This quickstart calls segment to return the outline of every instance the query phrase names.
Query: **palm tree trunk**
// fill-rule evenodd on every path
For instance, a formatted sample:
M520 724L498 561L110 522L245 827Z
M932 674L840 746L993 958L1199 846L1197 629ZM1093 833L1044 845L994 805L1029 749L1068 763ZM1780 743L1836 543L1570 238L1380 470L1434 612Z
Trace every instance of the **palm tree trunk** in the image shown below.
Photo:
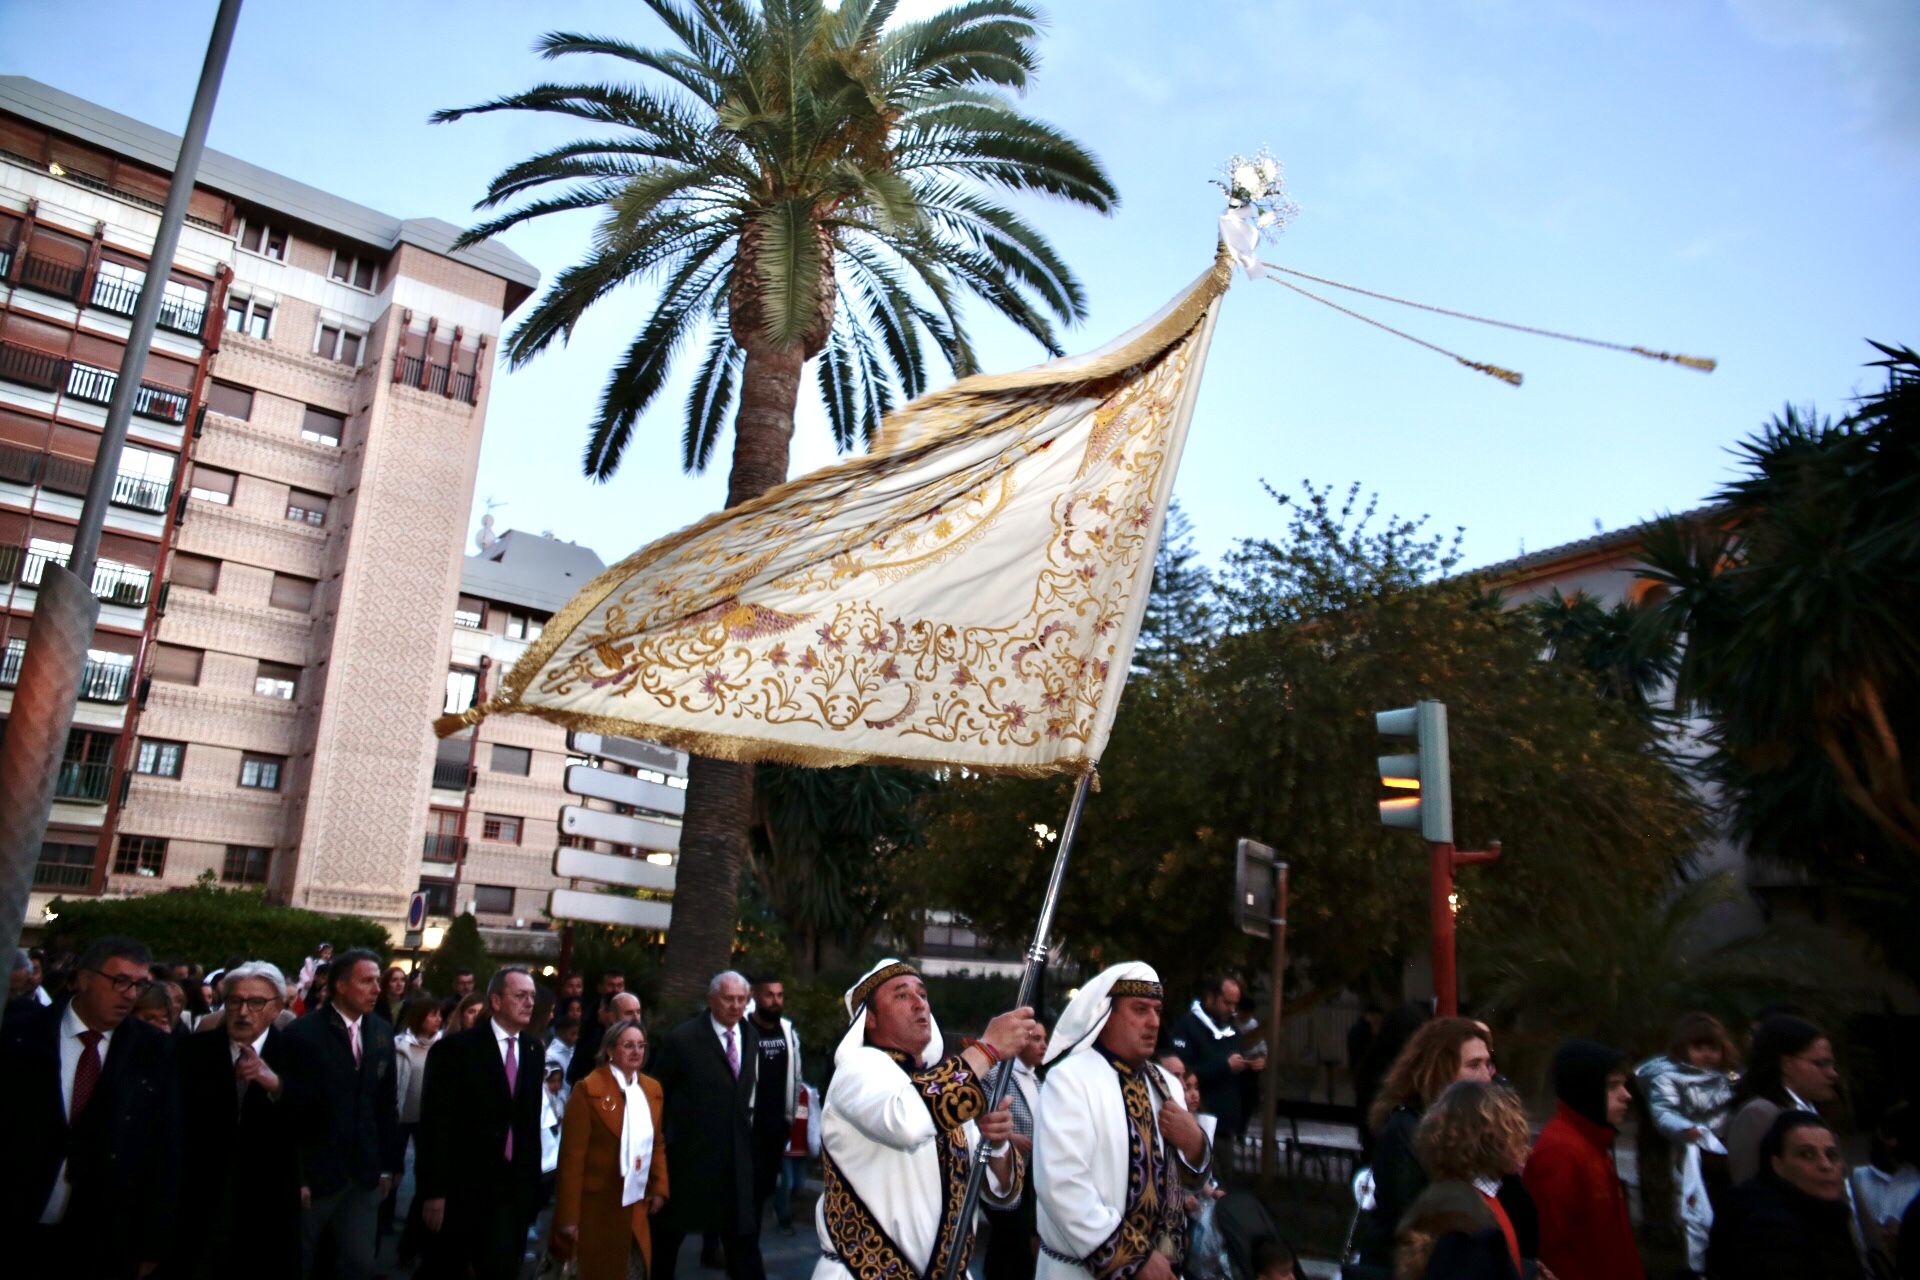
M747 857L753 808L753 765L695 756L690 762L673 911L661 995L664 1009L673 1017L697 1007L712 975L729 967L736 922L739 875ZM805 357L802 348L774 348L747 342L727 502L731 508L786 480L794 416Z

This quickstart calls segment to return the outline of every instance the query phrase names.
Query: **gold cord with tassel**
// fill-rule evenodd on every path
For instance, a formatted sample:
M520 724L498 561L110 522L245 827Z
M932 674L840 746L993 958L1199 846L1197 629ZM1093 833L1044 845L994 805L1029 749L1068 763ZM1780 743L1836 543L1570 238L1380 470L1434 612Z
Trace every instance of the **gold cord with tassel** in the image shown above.
M1284 280L1268 276L1273 282L1349 316L1453 360L1465 367L1491 376L1516 387L1522 386L1523 377L1521 373L1488 363L1474 361L1444 348L1366 316Z
M468 727L475 726L494 710L494 704L490 702L469 707L459 713L444 715L435 719L433 725L436 737L444 739Z

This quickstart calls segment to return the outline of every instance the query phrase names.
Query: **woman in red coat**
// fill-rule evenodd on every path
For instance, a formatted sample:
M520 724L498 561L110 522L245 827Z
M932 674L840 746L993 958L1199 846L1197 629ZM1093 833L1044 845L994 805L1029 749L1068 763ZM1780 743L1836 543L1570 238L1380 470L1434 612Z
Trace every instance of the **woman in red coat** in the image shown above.
M581 1280L626 1280L650 1271L650 1216L665 1204L668 1194L666 1146L661 1140L663 1097L659 1083L640 1072L646 1053L646 1033L640 1021L628 1018L609 1028L601 1044L599 1065L576 1085L567 1102L558 1163L553 1235L557 1253L577 1258Z
M1539 1261L1560 1280L1643 1280L1645 1275L1633 1233L1626 1195L1615 1166L1612 1145L1629 1109L1629 1066L1625 1055L1593 1042L1576 1040L1563 1045L1554 1057L1553 1076L1559 1107L1539 1136L1522 1176L1539 1214Z

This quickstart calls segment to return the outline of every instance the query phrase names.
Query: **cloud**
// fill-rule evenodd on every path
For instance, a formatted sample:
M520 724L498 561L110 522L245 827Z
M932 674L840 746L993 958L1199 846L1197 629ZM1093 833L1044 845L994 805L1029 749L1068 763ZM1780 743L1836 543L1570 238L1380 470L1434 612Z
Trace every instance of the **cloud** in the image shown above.
M1852 100L1865 125L1875 129L1911 155L1920 156L1920 54L1920 7L1908 0L1726 0L1735 19L1750 36L1773 47L1809 52L1841 91Z

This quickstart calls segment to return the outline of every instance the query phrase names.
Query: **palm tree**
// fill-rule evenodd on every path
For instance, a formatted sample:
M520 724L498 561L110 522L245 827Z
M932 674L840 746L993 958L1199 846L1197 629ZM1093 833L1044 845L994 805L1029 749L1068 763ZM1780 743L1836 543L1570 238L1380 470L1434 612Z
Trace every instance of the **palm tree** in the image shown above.
M1631 601L1621 601L1608 608L1584 590L1565 596L1555 587L1548 596L1527 605L1525 611L1547 642L1549 660L1584 672L1603 696L1617 700L1644 714L1657 715L1656 699L1675 674L1679 656L1676 638L1657 613Z
M1017 110L1002 93L1023 89L1035 67L1039 14L1019 0L970 0L922 21L889 25L896 0L762 0L645 0L676 46L651 50L617 38L556 31L535 44L541 56L607 55L652 74L651 82L550 84L434 116L441 122L490 111L526 111L573 117L613 129L532 155L497 175L478 208L506 210L468 230L461 243L474 244L531 219L584 208L601 212L590 251L559 277L503 344L510 365L521 366L569 335L588 309L618 286L640 280L659 282L652 313L607 381L585 445L584 471L607 480L689 338L705 342L683 417L681 465L694 473L708 466L730 409L735 416L727 505L742 503L784 480L804 364L818 356L817 382L838 447L870 441L887 411L928 386L927 339L957 377L975 371L975 357L958 305L973 293L1058 355L1053 323L1085 318L1084 290L1049 242L989 192L1031 190L1110 212L1118 196L1097 159L1061 132ZM727 959L752 807L751 767L702 759L692 765L664 999L689 1004Z

